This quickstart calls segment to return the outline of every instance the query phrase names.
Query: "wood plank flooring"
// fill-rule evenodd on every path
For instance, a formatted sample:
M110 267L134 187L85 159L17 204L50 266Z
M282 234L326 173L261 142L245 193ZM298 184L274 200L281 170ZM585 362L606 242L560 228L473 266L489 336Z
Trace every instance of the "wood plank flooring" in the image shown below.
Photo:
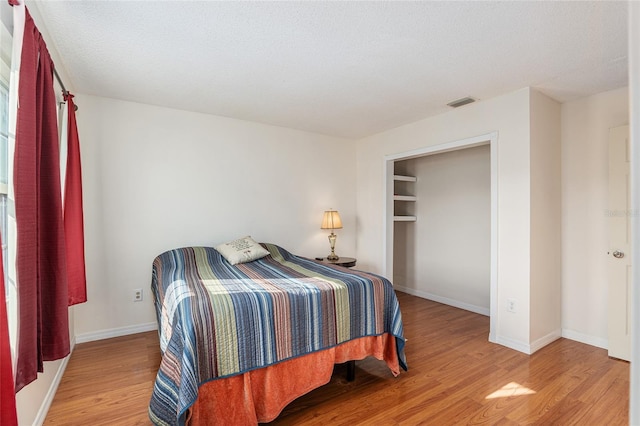
M535 424L552 425L628 425L629 363L608 358L605 350L562 338L530 356L488 342L489 318L398 292L404 320L409 370L394 379L384 363L370 358L356 363L356 381L348 383L345 378L346 365L337 365L330 383L292 402L271 425L442 425L465 424L509 425ZM44 425L148 425L147 408L160 359L157 332L151 332L77 345L47 417Z
M50 409L43 424L47 425L150 425L147 410L155 378L161 358L157 331L144 333L80 344L75 347Z

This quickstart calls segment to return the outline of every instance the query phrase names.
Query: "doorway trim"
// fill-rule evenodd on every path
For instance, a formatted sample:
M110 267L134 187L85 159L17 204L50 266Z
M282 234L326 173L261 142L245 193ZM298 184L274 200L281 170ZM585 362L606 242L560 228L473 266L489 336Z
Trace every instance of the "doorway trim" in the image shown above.
M498 286L498 181L498 131L485 134L451 142L427 146L417 149L394 154L385 155L383 163L384 188L383 225L383 263L382 274L392 281L393 277L394 205L393 197L394 193L394 162L485 145L490 145L490 203L491 209L490 252L490 322L489 341L496 342Z

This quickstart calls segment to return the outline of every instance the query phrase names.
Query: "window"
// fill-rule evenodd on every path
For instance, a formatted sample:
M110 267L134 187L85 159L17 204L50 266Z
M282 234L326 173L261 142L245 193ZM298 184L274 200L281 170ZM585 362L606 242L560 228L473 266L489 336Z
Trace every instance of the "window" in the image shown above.
M5 278L5 295L11 347L14 351L17 332L17 293L15 275L15 238L15 210L12 198L11 183L11 160L13 151L12 146L14 136L10 130L12 120L15 124L15 116L12 119L9 100L11 89L10 83L12 56L12 36L3 19L0 25L0 230L2 237L2 253Z
M2 240L3 270L8 271L7 267L8 245L7 246L8 228L7 200L8 192L8 138L9 134L8 129L9 91L8 86L3 75L0 81L0 233ZM8 286L5 287L6 296L8 296ZM5 64L1 65L4 69Z
M6 275L7 267L7 220L8 168L9 106L9 86L11 55L11 36L4 25L0 25L0 39L1 43L0 56L0 232L2 236L2 250L4 262L4 270ZM5 290L8 294L8 285Z

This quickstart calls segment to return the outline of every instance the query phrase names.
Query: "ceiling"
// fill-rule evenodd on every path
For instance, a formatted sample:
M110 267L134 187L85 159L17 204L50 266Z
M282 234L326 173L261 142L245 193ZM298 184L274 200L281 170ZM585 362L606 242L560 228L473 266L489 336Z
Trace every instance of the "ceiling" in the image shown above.
M333 1L329 2L109 1L63 1L28 1L28 8L36 7L53 44L62 58L55 66L64 70L75 92L271 124L345 138L360 138L450 110L446 103L468 95L482 101L529 85L561 102L628 85L627 34L627 3L598 1L494 2L387 2Z

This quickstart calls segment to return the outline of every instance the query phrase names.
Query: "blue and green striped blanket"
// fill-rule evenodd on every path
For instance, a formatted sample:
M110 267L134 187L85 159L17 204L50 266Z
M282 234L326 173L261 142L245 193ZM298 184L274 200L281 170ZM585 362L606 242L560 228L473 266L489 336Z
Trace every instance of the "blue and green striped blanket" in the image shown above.
M163 355L149 407L150 418L156 425L181 425L185 423L186 410L196 401L199 385L211 380L232 376L306 354L330 348L353 339L389 333L395 337L400 364L406 371L402 317L391 282L378 275L331 266L293 255L282 248L271 244L263 244L270 254L256 261L232 266L212 247L186 247L165 252L155 259L153 265L152 288L159 327L160 344Z

